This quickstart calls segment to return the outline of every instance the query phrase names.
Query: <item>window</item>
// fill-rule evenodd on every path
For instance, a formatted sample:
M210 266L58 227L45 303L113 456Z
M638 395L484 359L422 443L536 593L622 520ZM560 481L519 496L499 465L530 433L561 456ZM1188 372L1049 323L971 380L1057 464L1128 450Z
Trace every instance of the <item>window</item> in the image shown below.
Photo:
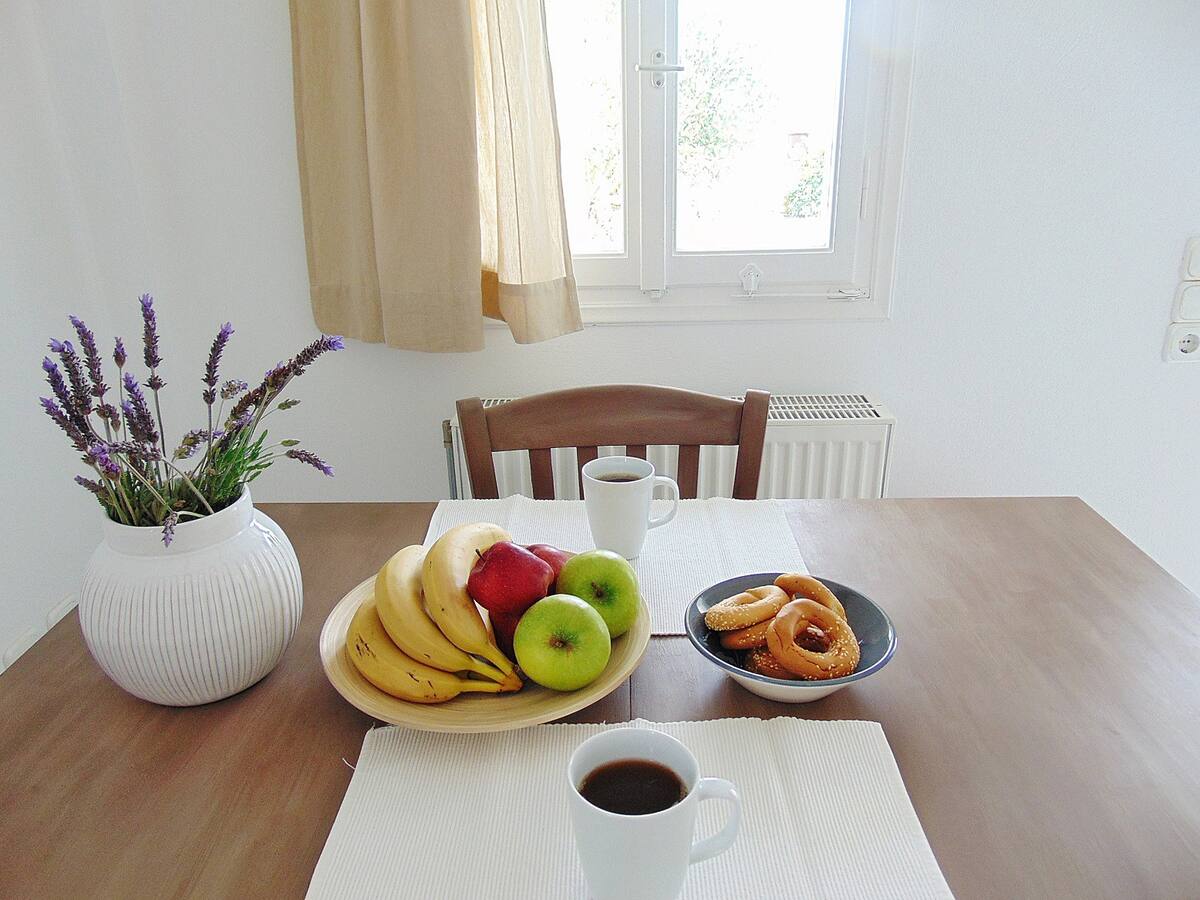
M907 102L912 0L565 0L545 0L556 93L568 223L585 317L590 321L656 321L793 318L879 318L887 315Z

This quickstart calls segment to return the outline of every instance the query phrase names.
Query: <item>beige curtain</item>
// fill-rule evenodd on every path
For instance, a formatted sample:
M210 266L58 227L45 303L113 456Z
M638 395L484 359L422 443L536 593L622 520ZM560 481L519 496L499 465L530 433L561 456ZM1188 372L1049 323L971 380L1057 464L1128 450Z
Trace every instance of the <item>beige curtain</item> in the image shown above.
M557 125L541 0L291 0L297 141L312 304L317 325L325 331L402 348L432 351L479 350L483 345L483 315L504 320L519 343L540 341L582 328L562 201Z

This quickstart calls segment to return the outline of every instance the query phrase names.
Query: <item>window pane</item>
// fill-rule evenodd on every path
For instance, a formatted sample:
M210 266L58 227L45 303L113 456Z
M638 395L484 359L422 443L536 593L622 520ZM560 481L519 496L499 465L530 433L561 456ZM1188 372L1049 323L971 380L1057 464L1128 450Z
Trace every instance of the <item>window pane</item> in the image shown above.
M682 251L733 251L821 249L830 246L833 162L836 145L846 10L846 0L737 0L689 0L680 4L679 55L685 70L678 77L676 205L676 249Z
M624 253L624 234L622 30L621 0L546 0L545 5L561 144L563 187L572 255Z

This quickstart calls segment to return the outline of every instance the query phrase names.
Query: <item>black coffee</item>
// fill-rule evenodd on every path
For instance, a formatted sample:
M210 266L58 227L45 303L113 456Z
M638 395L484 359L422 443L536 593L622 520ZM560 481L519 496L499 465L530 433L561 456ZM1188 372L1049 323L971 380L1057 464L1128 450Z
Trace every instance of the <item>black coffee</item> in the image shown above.
M608 763L595 769L585 777L580 787L580 794L593 805L610 812L626 815L646 815L666 809L681 801L687 794L685 785L676 773L667 767L651 761L639 759L624 759Z
M639 480L642 476L630 473L610 473L596 476L597 480L606 482L617 483L622 483L631 482Z

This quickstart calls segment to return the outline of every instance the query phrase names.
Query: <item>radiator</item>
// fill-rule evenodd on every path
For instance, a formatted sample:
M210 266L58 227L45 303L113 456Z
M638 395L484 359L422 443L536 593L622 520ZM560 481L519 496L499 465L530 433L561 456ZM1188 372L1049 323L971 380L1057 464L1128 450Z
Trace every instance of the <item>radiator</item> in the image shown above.
M895 420L881 404L865 394L783 394L770 397L766 435L758 492L759 498L878 498L886 495L889 459ZM698 497L730 496L737 448L704 446L700 453ZM451 498L471 497L467 463L456 417L442 422ZM524 451L506 451L493 454L500 496L533 493L527 455ZM553 449L552 454L556 498L579 499L575 448ZM660 474L676 475L677 447L650 446L646 455ZM599 447L600 456L624 453L624 447ZM483 399L484 408L509 402L511 398Z

